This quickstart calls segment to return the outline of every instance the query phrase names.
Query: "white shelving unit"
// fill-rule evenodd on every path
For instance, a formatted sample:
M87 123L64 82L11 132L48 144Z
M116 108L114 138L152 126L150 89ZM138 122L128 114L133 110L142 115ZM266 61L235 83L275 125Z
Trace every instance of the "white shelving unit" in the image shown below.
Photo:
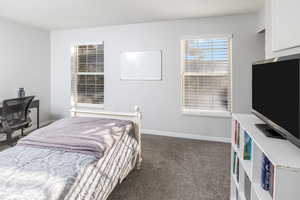
M298 148L287 140L275 139L267 137L256 127L256 124L263 124L263 122L254 115L244 114L233 114L232 144L231 163L232 163L231 172L231 200L300 200L300 149ZM274 167L273 193L270 192L263 189L261 185L262 161L263 155L265 155ZM250 136L252 142L251 145L251 160L244 160L245 132ZM236 153L236 157L239 161L239 175L237 178L237 169L233 170L234 160L234 153ZM235 123L239 124L238 139L235 139ZM245 180L248 175L249 181ZM235 168L237 168L237 163L235 163ZM246 197L246 193L248 194L248 198ZM249 191L251 195L249 196Z

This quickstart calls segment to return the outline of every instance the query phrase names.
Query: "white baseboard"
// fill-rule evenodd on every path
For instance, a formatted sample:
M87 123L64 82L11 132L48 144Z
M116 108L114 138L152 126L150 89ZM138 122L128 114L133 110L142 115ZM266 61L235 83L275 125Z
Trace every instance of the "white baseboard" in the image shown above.
M171 137L189 139L200 140L218 142L231 143L231 139L230 138L220 137L216 137L204 135L187 133L183 133L167 131L160 131L156 130L142 129L141 132L143 134L155 135ZM42 127L49 124L50 123L51 123L55 120L46 120L48 121L44 121L40 122L40 127ZM35 122L29 129L28 131L31 131L35 129L36 126Z
M181 138L198 140L211 141L218 142L231 143L231 139L229 138L221 137L217 137L202 135L186 133L182 133L166 131L151 130L147 129L142 129L141 132L143 134L156 135L172 137Z

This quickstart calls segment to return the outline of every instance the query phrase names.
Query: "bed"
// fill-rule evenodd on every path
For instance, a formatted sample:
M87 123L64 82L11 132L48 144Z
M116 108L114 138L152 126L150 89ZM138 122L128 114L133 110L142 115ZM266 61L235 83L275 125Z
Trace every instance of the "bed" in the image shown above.
M72 109L71 111L72 117L60 120L44 128L37 130L28 136L21 139L16 146L0 152L0 200L7 200L105 200L119 182L120 184L134 168L140 169L142 160L141 153L141 145L140 126L141 114L138 107L135 107L135 113L96 112L92 110Z

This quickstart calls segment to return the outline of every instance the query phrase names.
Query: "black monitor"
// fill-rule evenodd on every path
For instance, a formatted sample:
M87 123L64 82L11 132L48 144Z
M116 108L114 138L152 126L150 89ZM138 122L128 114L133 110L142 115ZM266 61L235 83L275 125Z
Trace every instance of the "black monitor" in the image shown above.
M268 126L292 142L300 148L300 135L299 131L300 113L300 67L300 55L299 58L291 58L287 57L276 60L254 63L252 69L252 109L253 113L263 120Z

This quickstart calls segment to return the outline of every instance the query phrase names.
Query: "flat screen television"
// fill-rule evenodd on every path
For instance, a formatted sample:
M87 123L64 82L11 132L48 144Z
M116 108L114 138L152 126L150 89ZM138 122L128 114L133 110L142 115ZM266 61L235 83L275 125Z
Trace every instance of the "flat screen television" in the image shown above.
M295 56L291 57L284 57L277 60L276 61L272 60L254 63L252 67L252 112L266 123L272 130L290 141L300 148L300 105L300 56Z

